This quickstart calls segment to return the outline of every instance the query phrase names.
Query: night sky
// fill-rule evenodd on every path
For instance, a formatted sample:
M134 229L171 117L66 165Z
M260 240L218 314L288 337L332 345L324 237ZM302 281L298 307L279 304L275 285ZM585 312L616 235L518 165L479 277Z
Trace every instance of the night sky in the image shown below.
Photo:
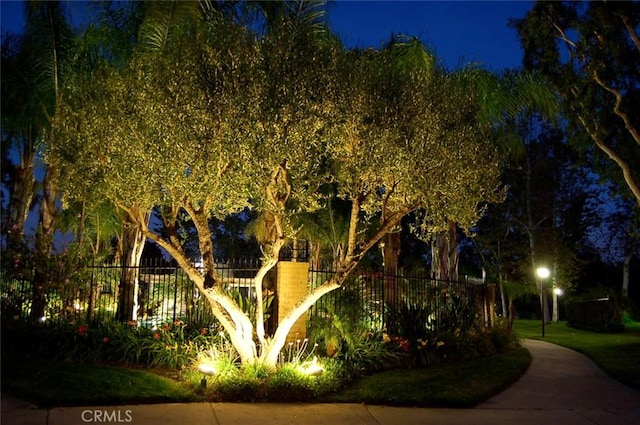
M524 1L356 1L338 0L330 3L328 15L331 27L349 47L379 47L394 34L404 34L418 37L436 53L443 65L452 70L473 61L490 70L499 71L505 68L515 68L520 66L522 55L515 31L507 26L509 18L523 18L534 2ZM1 22L2 32L20 33L24 21L22 1L1 0ZM71 2L70 6L76 22L83 22L80 18L87 2Z

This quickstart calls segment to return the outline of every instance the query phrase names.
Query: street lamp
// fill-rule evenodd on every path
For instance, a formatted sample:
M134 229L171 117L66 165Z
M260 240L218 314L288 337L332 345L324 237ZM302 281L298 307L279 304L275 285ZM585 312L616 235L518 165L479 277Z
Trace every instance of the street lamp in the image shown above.
M550 275L550 271L548 268L544 267L539 267L536 271L537 276L542 279L545 279L549 277Z
M541 298L541 304L542 326L542 337L545 338L545 305L546 303L544 285L544 280L550 276L550 270L545 267L540 267L536 269L536 274L540 280Z
M552 320L554 323L558 323L559 319L558 302L558 297L564 294L562 288L556 287L554 286L552 293L553 293L553 315Z

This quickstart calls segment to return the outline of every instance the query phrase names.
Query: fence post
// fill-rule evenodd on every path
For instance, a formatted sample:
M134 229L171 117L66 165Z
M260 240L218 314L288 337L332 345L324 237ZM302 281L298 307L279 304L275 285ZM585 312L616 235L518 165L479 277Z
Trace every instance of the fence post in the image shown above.
M176 309L177 311L177 303L178 285L179 287L178 280L178 272L179 268L175 266L174 271L174 275L175 281L174 279L175 285L174 289L173 310L173 321L175 322L177 318L176 313L177 315Z
M86 321L89 322L91 318L93 309L94 307L94 299L93 295L94 281L95 259L92 259L91 274L90 281L89 296L89 300L87 314Z

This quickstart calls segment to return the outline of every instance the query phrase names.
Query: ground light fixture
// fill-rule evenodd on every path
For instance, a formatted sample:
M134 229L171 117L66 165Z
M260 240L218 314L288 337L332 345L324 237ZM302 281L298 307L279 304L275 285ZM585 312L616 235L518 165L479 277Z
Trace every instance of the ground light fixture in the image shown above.
M541 299L541 305L542 327L542 337L545 338L545 309L546 299L545 294L544 281L550 276L551 272L547 267L541 266L536 269L536 276L540 279Z
M311 376L320 376L323 372L323 367L317 362L317 358L315 355L312 360L304 363L300 367L300 371L306 375Z
M202 373L203 375L202 379L201 380L201 384L202 388L206 388L207 386L207 376L211 376L215 375L216 371L215 365L213 363L207 362L203 362L198 365L198 371Z

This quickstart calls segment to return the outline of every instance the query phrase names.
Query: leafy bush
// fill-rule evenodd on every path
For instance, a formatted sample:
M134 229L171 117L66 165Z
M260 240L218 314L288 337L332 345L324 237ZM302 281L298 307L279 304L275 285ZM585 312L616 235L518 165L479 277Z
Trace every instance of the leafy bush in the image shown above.
M345 370L349 375L359 375L399 366L403 362L397 345L390 343L389 339L385 339L382 331L373 331L367 325L367 321L361 317L362 312L356 313L353 308L345 307L338 313L331 306L321 310L322 314L312 317L309 328L310 339L318 343L318 351L325 354L329 357L343 362Z
M401 336L411 341L415 341L426 338L428 332L427 325L431 311L423 305L417 304L409 304L405 302L401 302L395 307L389 304L385 304L386 322L393 325L394 330L388 329L388 331Z
M520 340L514 331L508 328L506 321L502 320L496 323L490 330L491 338L493 345L498 353L514 350L520 347Z
M419 340L416 363L421 366L456 361L467 361L515 349L521 345L516 335L503 324L498 323L490 330L475 328L464 331L459 329L437 333L426 340Z
M442 332L453 331L457 329L465 331L469 330L473 328L476 315L476 308L469 299L456 294L451 294L449 298L441 304L443 305L436 314L437 322L434 326L438 332Z
M401 366L403 363L403 356L401 348L390 340L384 337L382 332L373 333L367 331L353 336L349 342L343 344L339 353L336 357L336 359L343 361L345 369L348 373L355 375L360 375Z
M323 373L314 376L306 374L301 367L303 363L288 363L280 365L273 370L261 365L248 365L243 367L235 366L225 371L206 378L206 388L200 387L201 396L210 401L248 402L267 401L278 401L295 402L310 401L336 391L344 384L346 376L343 371L341 362L331 359L324 359L320 361L323 367ZM184 377L195 387L202 382L203 375L195 367Z

